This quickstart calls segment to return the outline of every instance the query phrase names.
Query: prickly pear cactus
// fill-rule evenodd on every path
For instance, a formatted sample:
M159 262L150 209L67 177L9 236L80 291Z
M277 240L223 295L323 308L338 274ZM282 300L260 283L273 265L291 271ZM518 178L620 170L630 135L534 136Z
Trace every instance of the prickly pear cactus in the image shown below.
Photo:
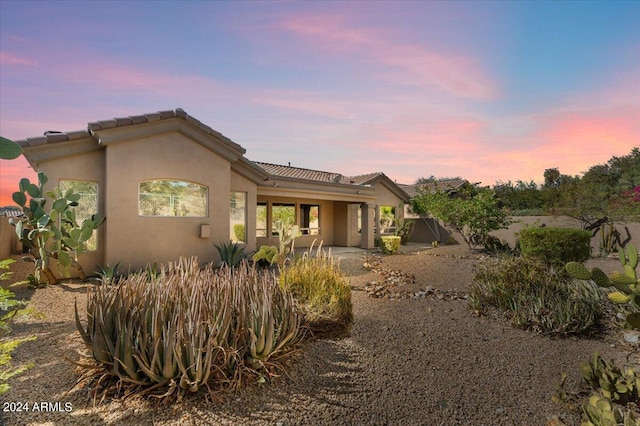
M590 271L585 268L582 264L575 262L570 262L565 265L566 272L572 277L581 280L591 280L599 286L607 288L614 287L617 291L608 294L608 299L617 304L629 304L635 311L628 314L626 318L628 325L635 329L640 329L640 282L637 275L636 269L638 265L638 252L636 247L632 244L628 244L626 248L620 247L618 250L620 262L624 269L624 272L615 272L608 277L601 269L594 268Z

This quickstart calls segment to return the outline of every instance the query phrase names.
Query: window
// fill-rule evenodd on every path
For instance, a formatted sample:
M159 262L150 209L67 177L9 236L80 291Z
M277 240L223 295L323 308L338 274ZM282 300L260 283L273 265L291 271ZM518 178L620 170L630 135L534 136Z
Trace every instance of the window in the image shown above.
M294 226L296 223L296 208L295 204L273 203L272 206L272 236L277 236L278 234L275 227L276 223L281 222L288 228Z
M246 192L231 192L230 203L230 240L235 243L246 243Z
M139 184L139 216L188 217L207 217L208 209L208 188L198 184L190 182L162 179L164 180L152 180L144 181Z
M300 204L300 230L303 235L317 235L320 233L319 218L319 205Z
M267 237L267 203L258 203L256 213L256 233L257 237Z
M385 234L394 233L396 228L395 227L396 221L395 217L396 209L394 206L380 206L379 211L379 225L381 234Z
M59 182L59 188L64 193L69 189L73 189L75 193L80 194L80 198L78 204L75 208L77 222L80 226L85 219L90 219L92 215L98 213L98 183L86 181L68 180L61 179ZM86 243L86 250L96 250L98 246L97 235L97 231L94 231L93 236ZM61 228L66 225L61 224Z

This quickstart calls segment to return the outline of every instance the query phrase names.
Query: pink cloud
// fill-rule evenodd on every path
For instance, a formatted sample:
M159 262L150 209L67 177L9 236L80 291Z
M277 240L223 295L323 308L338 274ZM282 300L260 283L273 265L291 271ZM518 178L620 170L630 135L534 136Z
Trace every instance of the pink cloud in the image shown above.
M0 65L5 66L30 66L37 65L37 62L31 59L13 54L13 53L5 51L0 51Z
M299 37L309 41L315 49L335 55L358 54L372 62L388 67L385 71L380 71L383 78L399 83L412 85L437 87L452 95L477 99L491 99L498 96L497 84L482 68L474 58L460 54L444 53L428 49L420 45L393 41L393 35L380 30L355 28L346 23L344 17L332 15L297 15L283 20L277 25L277 29L293 33Z

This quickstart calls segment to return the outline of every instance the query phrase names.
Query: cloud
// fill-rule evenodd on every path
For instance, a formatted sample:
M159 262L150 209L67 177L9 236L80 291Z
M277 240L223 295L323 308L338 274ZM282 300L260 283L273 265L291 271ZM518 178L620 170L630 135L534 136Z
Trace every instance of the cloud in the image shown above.
M16 55L10 52L4 51L0 51L0 66L33 66L37 65L37 61L35 61L26 57Z
M281 20L274 26L277 30L292 33L300 39L307 41L316 51L339 56L356 55L385 68L369 72L376 73L383 79L404 85L436 87L451 95L458 97L478 99L495 99L498 95L498 88L496 83L483 69L475 58L461 54L438 51L428 48L428 43L419 44L405 43L394 40L394 34L377 29L358 28L348 24L342 15L294 15Z

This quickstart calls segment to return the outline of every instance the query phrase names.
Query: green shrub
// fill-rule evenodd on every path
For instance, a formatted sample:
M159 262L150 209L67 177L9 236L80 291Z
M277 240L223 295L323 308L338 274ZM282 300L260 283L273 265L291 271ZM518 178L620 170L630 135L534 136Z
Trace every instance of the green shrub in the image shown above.
M571 228L537 227L530 227L522 230L519 235L520 247L523 256L539 258L552 265L563 265L572 261L581 262L587 260L590 256L590 248L591 232L584 230Z
M339 265L330 254L319 248L315 255L311 255L311 249L300 258L289 263L280 271L279 280L281 287L291 292L300 304L305 314L305 318L312 331L340 333L347 330L353 318L350 286L340 270Z
M246 242L246 236L245 225L243 224L235 224L234 227L234 234L238 242Z
M384 254L393 254L397 253L400 247L401 241L401 236L393 236L387 235L389 236L380 236L376 238L376 245L381 249Z
M87 296L86 325L81 324L76 306L76 325L93 358L99 364L99 374L115 377L122 385L141 386L145 388L157 388L165 394L195 392L203 388L210 388L209 384L237 384L241 371L267 368L276 357L289 351L300 335L302 314L296 308L292 295L281 290L273 274L262 274L244 262L234 270L226 266L216 270L210 265L201 269L195 259L182 259L163 267L155 278L144 272L132 274L120 281L118 286L99 286L92 289Z
M503 312L510 318L513 326L549 335L566 335L587 333L596 325L601 315L601 298L596 286L574 282L561 270L548 265L538 259L532 258L513 257L501 259L490 259L478 264L474 281L469 290L469 305L478 314L485 314L494 308Z

